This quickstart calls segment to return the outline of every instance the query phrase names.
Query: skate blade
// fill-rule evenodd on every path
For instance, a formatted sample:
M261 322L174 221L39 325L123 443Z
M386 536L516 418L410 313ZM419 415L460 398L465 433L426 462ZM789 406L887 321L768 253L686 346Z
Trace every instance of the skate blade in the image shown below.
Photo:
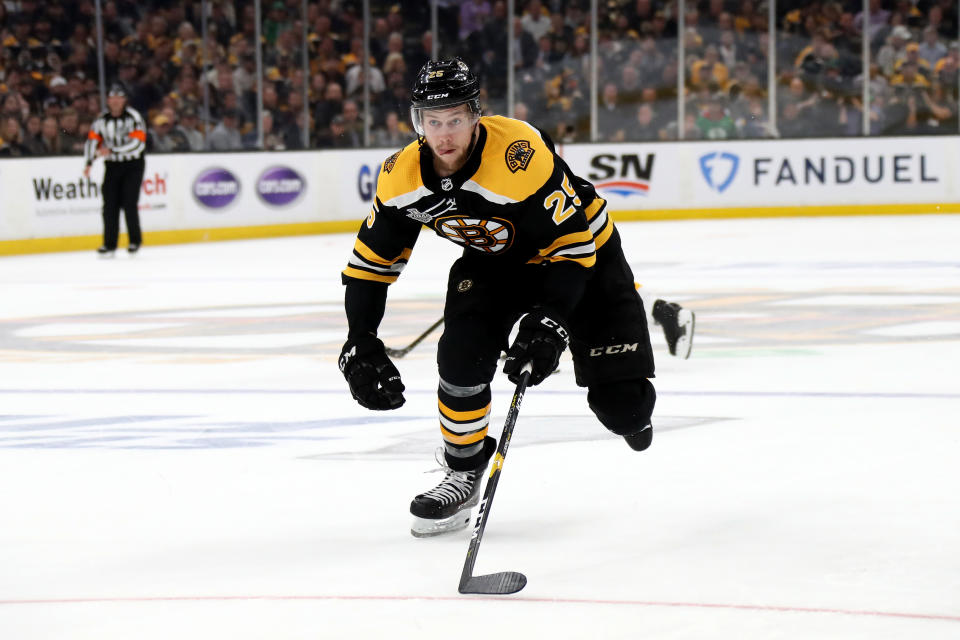
M432 537L465 529L469 524L471 520L471 509L466 509L446 518L436 519L422 518L415 516L411 528L411 534L415 537L419 538Z
M682 335L678 339L675 348L677 357L684 359L688 359L692 350L692 346L695 327L695 313L686 309L682 309L678 315L678 324L684 330Z

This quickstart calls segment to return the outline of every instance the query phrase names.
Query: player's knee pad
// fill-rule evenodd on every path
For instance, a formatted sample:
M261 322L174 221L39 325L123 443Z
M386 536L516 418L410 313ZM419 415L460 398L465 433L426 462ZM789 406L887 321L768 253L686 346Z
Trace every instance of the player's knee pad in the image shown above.
M634 379L593 386L588 390L588 404L597 417L608 430L620 436L629 436L641 432L650 422L656 399L656 392L651 382L647 379Z

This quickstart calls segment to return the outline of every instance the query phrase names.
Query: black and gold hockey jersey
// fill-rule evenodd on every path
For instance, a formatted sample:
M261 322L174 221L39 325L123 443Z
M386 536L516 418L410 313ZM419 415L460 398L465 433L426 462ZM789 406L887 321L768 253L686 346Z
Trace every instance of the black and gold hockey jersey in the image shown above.
M437 235L464 246L464 255L509 264L575 263L588 270L594 265L597 251L613 234L613 223L606 214L606 204L589 183L576 177L537 129L523 121L497 116L481 117L477 144L463 168L447 178L435 173L429 148L414 142L386 159L382 165L372 210L359 231L349 263L342 275L345 283L356 280L389 284L397 279L408 260L423 225L431 228Z

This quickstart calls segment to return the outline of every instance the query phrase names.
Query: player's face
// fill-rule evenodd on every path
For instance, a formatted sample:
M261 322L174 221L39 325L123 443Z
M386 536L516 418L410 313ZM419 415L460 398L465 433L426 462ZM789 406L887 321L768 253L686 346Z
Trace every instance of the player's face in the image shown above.
M466 162L477 120L466 104L447 109L433 110L424 110L422 117L424 136L440 168L451 171L459 169Z

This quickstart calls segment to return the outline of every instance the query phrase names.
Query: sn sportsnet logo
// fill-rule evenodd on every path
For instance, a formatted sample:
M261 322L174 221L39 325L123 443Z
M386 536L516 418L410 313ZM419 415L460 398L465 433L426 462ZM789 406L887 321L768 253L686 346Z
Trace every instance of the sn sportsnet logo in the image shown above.
M591 158L590 163L591 170L587 176L594 184L595 188L606 197L613 195L622 198L628 198L634 196L647 196L650 188L654 166L655 155L651 152L644 155L630 153L618 154L599 154Z
M599 347L591 348L589 355L592 357L607 355L613 355L637 351L639 347L639 343L630 343L628 344L623 344L611 345L603 347Z

